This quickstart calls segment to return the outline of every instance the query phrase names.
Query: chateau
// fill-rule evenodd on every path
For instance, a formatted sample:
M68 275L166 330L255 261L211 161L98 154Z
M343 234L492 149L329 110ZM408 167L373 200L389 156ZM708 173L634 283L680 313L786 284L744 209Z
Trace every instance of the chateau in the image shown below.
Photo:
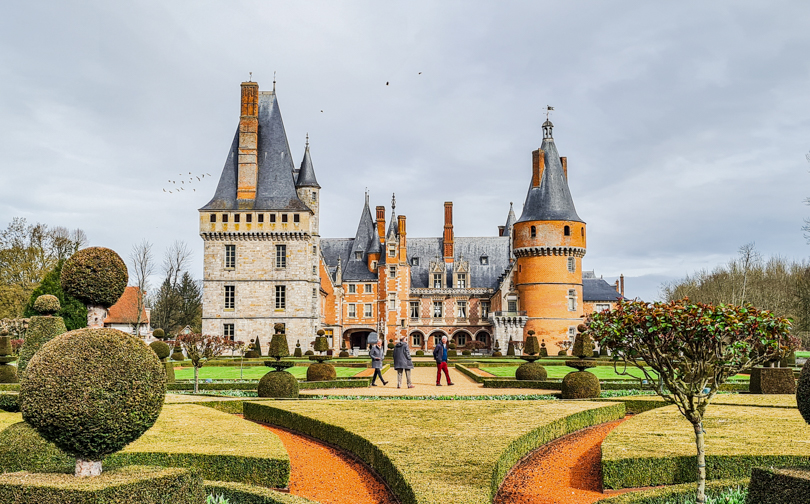
M213 199L200 209L200 234L204 242L203 332L247 342L258 335L266 346L274 323L284 323L291 347L298 341L307 350L318 329L325 330L334 351L341 347L364 348L367 334L374 330L388 339L409 335L411 347L430 350L444 334L461 346L475 339L491 351L497 343L504 353L509 341L523 341L531 329L555 354L561 341L571 340L583 314L612 307L622 296L623 285L612 286L589 271L583 272L581 261L586 252L586 225L576 212L568 184L567 158L559 156L548 119L543 125L542 146L532 153L531 184L519 219L511 207L504 225L494 237L456 237L453 230L453 202L444 203L444 236L431 238L407 238L406 216L397 214L394 198L387 223L385 206L377 206L372 214L367 193L354 238L321 239L319 226L320 194L308 143L298 169L293 162L275 91L260 91L257 82L241 83L241 116Z

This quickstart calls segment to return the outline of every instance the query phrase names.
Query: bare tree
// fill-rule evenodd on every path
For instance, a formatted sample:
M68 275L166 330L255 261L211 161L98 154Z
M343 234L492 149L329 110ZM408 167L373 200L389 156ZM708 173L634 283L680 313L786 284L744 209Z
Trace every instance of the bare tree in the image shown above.
M137 289L137 313L135 322L132 324L136 335L140 335L141 326L144 321L142 320L144 309L146 305L146 298L149 288L149 278L154 272L155 267L152 252L152 244L145 239L132 247L130 255L130 260L132 264L131 273Z
M184 241L177 240L165 251L163 263L163 269L167 280L172 288L177 289L179 284L182 273L186 270L186 267L192 256L192 252Z

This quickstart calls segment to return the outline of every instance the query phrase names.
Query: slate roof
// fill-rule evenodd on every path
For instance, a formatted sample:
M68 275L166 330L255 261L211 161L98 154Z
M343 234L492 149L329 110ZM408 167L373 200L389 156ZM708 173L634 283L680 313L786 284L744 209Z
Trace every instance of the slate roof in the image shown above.
M214 196L201 210L258 210L311 212L310 208L298 198L293 177L294 167L284 126L275 92L259 92L258 137L257 151L258 155L258 174L255 200L236 201L238 170L238 126Z
M587 302L607 301L614 302L622 298L621 294L616 291L615 287L611 285L603 279L599 278L587 278L585 272L583 272L583 300Z
M454 242L455 261L462 259L469 262L470 270L468 285L473 288L486 288L497 289L499 285L499 280L509 265L509 237L455 237ZM438 257L443 261L442 238L408 238L407 253L408 261L411 266L411 288L429 288L430 272L430 262ZM453 269L451 264L446 271L445 285L451 285ZM487 264L481 264L481 256L487 256ZM413 257L419 257L419 265L413 265Z
M316 179L314 170L311 159L309 145L307 140L304 156L299 169L297 172L296 187L311 187L320 188L320 187Z
M543 140L541 148L544 152L545 166L539 187L530 187L524 205L522 215L517 222L536 221L574 221L583 222L577 214L556 146L553 139L549 137Z

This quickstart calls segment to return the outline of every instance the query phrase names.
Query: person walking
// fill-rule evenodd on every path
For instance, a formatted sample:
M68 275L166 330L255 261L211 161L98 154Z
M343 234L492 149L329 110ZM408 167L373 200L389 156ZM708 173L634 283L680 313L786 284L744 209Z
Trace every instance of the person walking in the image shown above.
M373 332L369 334L369 338L376 337L376 342L370 347L369 354L372 360L372 367L374 372L371 383L371 386L378 386L375 384L378 375L384 386L388 383L383 379L381 371L383 362L384 352L381 339L376 333Z
M414 366L411 358L409 346L407 341L408 337L402 336L393 351L393 355L394 367L397 372L397 388L401 388L403 370L405 373L408 388L414 388L411 379L411 371Z
M447 362L447 336L442 336L440 344L435 346L433 352L433 356L437 364L437 378L436 385L441 387L441 373L444 371L448 387L454 385L450 380Z

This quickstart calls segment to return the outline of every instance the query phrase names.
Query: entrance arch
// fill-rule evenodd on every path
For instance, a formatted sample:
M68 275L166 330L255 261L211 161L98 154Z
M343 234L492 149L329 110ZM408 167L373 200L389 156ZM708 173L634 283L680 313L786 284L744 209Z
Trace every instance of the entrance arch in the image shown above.
M363 350L367 348L367 338L370 333L375 331L371 328L352 328L344 331L343 337L350 349L358 349Z

